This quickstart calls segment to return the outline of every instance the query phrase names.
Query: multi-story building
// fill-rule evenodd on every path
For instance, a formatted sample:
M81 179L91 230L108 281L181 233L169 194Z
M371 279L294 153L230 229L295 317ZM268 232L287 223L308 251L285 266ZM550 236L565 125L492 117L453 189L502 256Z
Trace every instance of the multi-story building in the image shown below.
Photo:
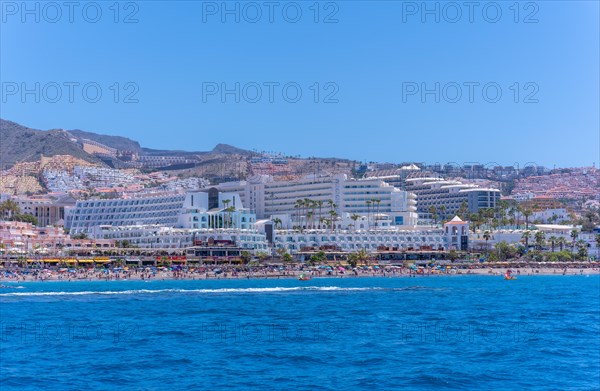
M414 195L398 189L378 178L370 178L362 180L350 179L344 174L332 176L324 176L310 175L294 181L273 181L272 177L266 175L256 176L246 181L224 183L217 186L221 191L233 191L239 193L244 204L260 218L269 218L273 216L288 215L296 215L307 214L309 208L297 206L299 200L309 199L318 203L316 207L311 207L312 219L317 221L330 216L330 211L334 210L338 216L349 214L365 215L370 214L385 214L391 217L394 224L403 225L415 225L417 220L416 207L416 201Z
M190 164L197 163L197 160L179 156L153 155L139 155L139 161L146 167L154 168L163 167L174 165Z
M479 209L494 208L499 200L501 195L500 190L492 188L484 187L474 184L468 184L455 180L448 180L434 176L410 177L406 176L406 172L400 173L393 173L389 175L377 177L395 187L416 195L417 209L420 218L427 219L432 219L430 211L431 207L435 207L439 217L445 218L449 218L455 215L464 203L467 207L468 211L475 214Z
M205 190L193 191L186 194L163 195L158 197L112 200L91 200L79 202L72 214L71 235L84 232L95 238L109 239L121 242L127 241L130 245L147 249L176 249L190 247L196 241L225 240L233 242L239 247L255 252L268 249L266 235L255 230L256 216L243 206L240 196L236 193L220 192L214 188Z
M164 226L195 229L200 228L231 228L248 229L255 221L255 215L245 208L238 194L229 192L220 192L214 188L189 192L186 194L174 193L151 194L133 198L107 199L94 199L78 201L72 211L68 214L66 227L70 230L71 234L92 233L93 227L102 226L160 225Z
M297 230L277 230L274 239L274 247L283 248L291 253L295 253L304 249L329 247L338 249L345 252L363 250L374 251L381 247L390 248L396 248L400 250L419 250L423 249L436 250L442 250L446 248L445 237L441 229L405 229L389 228L387 229L352 230L329 231L325 230L308 230L301 232Z
M160 225L136 225L132 226L113 227L105 226L96 227L93 236L121 243L127 242L131 246L147 249L157 249L164 250L190 248L200 241L205 243L227 241L234 242L236 246L254 253L258 251L268 251L269 246L267 242L265 234L252 229L221 228L197 229L167 227Z
M256 220L256 215L252 213L247 209L243 207L240 196L236 193L220 192L213 187L207 191L203 191L191 192L187 194L181 210L178 215L177 227L193 229L214 229L216 228L225 229L229 228L247 230L252 229Z
M467 209L470 213L475 213L481 209L491 208L495 208L500 198L501 194L500 190L491 188L485 188L472 184L465 184L458 181L447 180L440 178L427 177L425 178L410 178L406 179L405 189L410 192L416 194L418 203L417 210L420 216L431 218L430 208L434 207L438 213L444 217L455 215L464 204Z
M11 254L22 254L32 252L43 255L63 253L66 251L93 251L96 249L108 250L114 247L114 242L110 240L100 239L74 239L65 234L63 228L59 227L37 227L29 223L9 221L0 221L0 243L2 246L2 251Z
M36 218L38 226L43 227L57 225L64 226L65 217L76 204L76 200L68 196L64 196L56 198L48 196L33 196L29 197L21 196L13 199L18 204L21 213L30 215Z
M157 224L169 226L175 226L178 220L178 216L183 206L185 194L172 193L166 194L146 195L142 197L123 199L91 199L78 201L73 209L66 217L66 226L70 231L71 235L83 233L91 234L94 226L106 225L117 226L140 225Z

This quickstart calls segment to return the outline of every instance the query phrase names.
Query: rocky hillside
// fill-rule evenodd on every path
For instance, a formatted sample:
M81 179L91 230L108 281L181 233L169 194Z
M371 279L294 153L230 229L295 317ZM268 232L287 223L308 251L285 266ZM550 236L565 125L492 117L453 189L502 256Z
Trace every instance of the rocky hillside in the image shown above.
M30 161L37 161L42 156L68 155L91 162L98 162L98 159L88 154L82 150L76 142L71 141L69 133L62 130L55 130L43 131L29 128L10 121L0 119L0 164L3 168L12 165L17 162Z
M138 142L125 137L99 134L82 130L64 130L60 129L46 130L32 129L11 121L0 119L0 170L9 167L18 162L37 161L42 155L48 157L59 155L69 155L89 162L102 164L102 161L95 156L87 153L82 149L80 141L84 139L92 140L112 148L122 151L131 151L139 155L159 155L180 156L188 158L197 158L202 156L201 160L215 158L221 158L225 155L243 157L249 156L254 153L226 144L219 144L209 151L187 151L159 150L144 148Z
M112 148L123 151L131 151L138 154L143 150L138 142L125 137L108 135L103 135L91 132L75 129L77 130L70 130L67 132L77 139L87 139L92 140Z

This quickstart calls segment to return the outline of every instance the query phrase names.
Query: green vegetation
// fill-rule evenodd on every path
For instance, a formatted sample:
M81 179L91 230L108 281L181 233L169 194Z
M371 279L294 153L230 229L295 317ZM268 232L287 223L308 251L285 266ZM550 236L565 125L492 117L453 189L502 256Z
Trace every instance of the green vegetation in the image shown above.
M281 260L286 263L291 263L293 260L293 256L290 254L288 252L285 248L278 248L276 251Z
M0 219L7 221L13 221L24 222L29 223L33 225L37 225L38 223L37 219L33 216L28 214L22 214L19 205L14 201L10 199L0 203Z
M252 257L251 253L249 251L245 251L245 250L241 252L240 256L241 260L245 263L249 263L251 261Z
M322 251L320 251L310 256L309 263L312 265L320 264L324 262L326 260L326 256L324 252Z
M0 154L5 162L33 161L38 160L41 156L68 155L91 162L100 163L99 159L87 153L75 143L70 140L69 136L66 132L59 130L42 131L28 128L13 122L0 119Z
M347 262L353 267L356 267L359 263L362 264L368 264L369 258L370 258L368 252L364 249L360 249L359 251L349 254Z

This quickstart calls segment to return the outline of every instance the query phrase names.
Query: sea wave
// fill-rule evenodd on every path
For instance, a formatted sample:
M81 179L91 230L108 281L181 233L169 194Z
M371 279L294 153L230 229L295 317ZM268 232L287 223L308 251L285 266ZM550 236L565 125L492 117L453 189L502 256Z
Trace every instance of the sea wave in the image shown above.
M273 287L251 288L231 288L209 289L161 289L151 290L145 289L114 291L74 291L70 292L66 291L34 292L12 292L0 294L0 297L22 297L45 296L70 296L93 295L138 295L168 293L201 294L240 293L265 293L282 292L305 291L370 291L393 290L412 290L422 288L420 287L392 288L374 287L349 287L327 286L322 287L314 286L308 286L304 287Z

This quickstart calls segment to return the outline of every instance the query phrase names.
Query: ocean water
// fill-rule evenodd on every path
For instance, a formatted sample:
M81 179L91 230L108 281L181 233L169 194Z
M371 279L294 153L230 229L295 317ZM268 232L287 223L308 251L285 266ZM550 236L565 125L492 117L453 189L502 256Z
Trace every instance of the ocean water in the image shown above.
M457 276L449 277L329 279L295 280L61 282L9 283L13 287L0 289L0 390L221 390L271 389L284 390L453 390L599 390L600 386L600 276L522 276L513 282L490 276Z

